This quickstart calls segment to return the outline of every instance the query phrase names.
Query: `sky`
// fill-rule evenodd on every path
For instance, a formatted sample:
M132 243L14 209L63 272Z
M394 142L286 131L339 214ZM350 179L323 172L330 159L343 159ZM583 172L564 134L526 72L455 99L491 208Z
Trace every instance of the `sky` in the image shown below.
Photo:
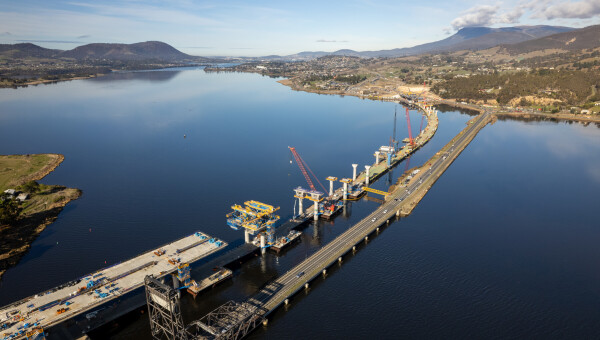
M449 1L445 0L395 1L387 0L303 1L267 0L237 1L147 0L102 1L80 0L65 1L59 0L5 0L0 3L0 43L7 44L30 42L47 48L68 49L94 42L119 43L131 43L154 40L163 41L188 54L204 56L248 56L287 55L305 51L335 51L341 49L351 49L359 51L401 48L443 39L464 27L477 26L554 25L576 27L583 27L600 23L600 0L569 1L565 0L467 0Z

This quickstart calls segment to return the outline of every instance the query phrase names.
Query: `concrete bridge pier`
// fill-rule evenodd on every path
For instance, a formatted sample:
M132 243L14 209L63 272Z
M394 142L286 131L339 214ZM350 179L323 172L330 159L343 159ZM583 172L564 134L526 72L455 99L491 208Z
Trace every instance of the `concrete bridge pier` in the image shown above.
M260 242L261 250L264 254L266 250L266 238L264 234L261 234L260 237Z
M348 183L343 183L343 199L346 200L347 200L348 192Z

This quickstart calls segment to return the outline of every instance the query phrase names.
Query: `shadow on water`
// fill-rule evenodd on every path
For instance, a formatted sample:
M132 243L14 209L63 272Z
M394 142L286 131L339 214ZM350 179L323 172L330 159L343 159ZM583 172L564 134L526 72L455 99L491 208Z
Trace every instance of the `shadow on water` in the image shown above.
M110 74L96 78L92 78L88 81L101 82L108 82L124 80L138 80L150 82L165 82L169 81L173 79L183 71L177 70L160 70L162 71L148 72L114 72Z

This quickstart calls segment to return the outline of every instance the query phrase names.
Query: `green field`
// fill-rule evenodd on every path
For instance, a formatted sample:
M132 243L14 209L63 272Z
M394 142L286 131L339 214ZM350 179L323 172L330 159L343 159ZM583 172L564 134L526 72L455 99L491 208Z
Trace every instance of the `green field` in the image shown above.
M54 159L52 155L42 154L37 155L0 155L0 193L9 188L13 188L24 183L24 179L28 178L38 172L43 168L51 163Z

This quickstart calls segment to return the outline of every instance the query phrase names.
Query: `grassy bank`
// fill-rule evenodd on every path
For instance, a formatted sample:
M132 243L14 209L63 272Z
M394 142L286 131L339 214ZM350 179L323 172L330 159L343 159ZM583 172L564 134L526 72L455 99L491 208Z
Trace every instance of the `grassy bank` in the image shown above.
M34 155L0 155L0 191L3 200L0 204L0 277L10 267L16 264L28 249L37 236L51 223L55 220L62 209L69 202L78 198L81 194L80 190L57 185L50 185L40 184L36 182L54 170L64 160L64 156L56 154L36 154ZM16 199L16 195L3 194L6 189L13 189L18 193L25 194L29 197L22 202Z

